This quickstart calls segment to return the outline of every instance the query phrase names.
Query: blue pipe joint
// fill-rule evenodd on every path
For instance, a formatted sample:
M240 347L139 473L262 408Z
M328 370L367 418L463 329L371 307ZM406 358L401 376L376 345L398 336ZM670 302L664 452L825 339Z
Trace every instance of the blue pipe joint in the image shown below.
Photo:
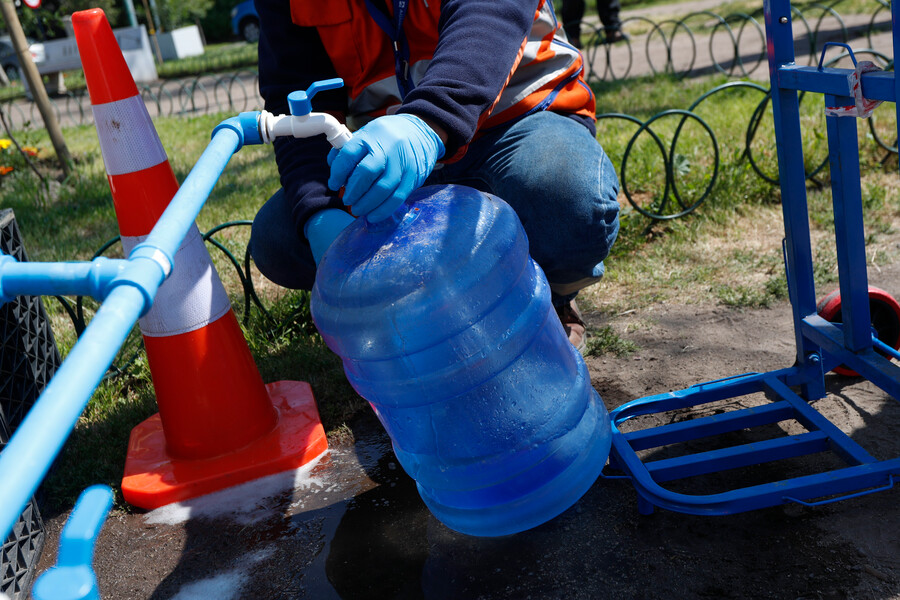
M15 300L15 296L8 296L4 293L3 284L3 271L6 265L7 265L19 262L14 257L0 252L0 307L7 303Z
M81 494L71 515L62 531L57 564L38 578L32 590L34 600L100 600L99 589L92 565L96 541L113 501L112 489L104 485L96 485L88 488Z
M213 138L219 130L230 129L238 134L239 142L238 150L244 145L261 145L263 141L259 128L260 111L241 112L237 117L230 117L215 127L212 133Z
M144 301L140 316L144 316L150 310L158 288L171 272L174 262L170 256L157 247L142 243L134 247L128 258L129 264L123 272L111 281L108 287L108 292L121 285L126 285L136 288L141 294Z
M101 301L105 299L110 289L110 285L117 277L121 276L127 267L127 262L120 259L111 259L102 256L98 256L91 261L91 265L87 275L87 282L90 288L90 296Z

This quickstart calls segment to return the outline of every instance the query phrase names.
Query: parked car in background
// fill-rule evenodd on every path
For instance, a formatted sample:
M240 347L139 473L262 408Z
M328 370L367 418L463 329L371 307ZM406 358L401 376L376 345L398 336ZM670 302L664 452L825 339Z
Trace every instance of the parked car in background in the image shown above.
M22 72L20 63L9 34L0 36L0 67L2 67L10 81L18 81L22 79ZM42 48L31 39L26 39L32 56L32 59L38 66L44 59Z
M258 14L254 5L253 0L245 0L233 8L231 12L231 17L232 29L235 34L240 36L248 42L253 43L258 42L260 31Z

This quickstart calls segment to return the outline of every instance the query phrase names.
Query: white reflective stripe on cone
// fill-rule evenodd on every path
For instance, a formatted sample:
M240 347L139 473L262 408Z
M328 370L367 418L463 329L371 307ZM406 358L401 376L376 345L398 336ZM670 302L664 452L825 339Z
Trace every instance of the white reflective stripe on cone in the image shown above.
M172 273L159 289L150 311L140 319L140 329L144 335L152 337L164 337L197 330L215 321L232 309L227 294L214 266L196 225L192 225L176 255ZM126 255L148 236L123 236L122 241Z
M112 176L137 172L157 165L167 160L167 156L140 94L123 100L91 106L107 173Z

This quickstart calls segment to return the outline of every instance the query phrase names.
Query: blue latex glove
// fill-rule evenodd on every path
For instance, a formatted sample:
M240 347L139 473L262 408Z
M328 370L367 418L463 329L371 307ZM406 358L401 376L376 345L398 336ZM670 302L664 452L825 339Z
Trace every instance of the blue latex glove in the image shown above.
M398 114L380 117L370 122L357 132L340 150L332 149L328 156L331 174L327 185L334 191L344 187L343 201L356 216L364 216L371 222L377 222L387 218L404 202L411 192L420 187L446 150L440 138L423 120L411 114Z
M340 233L351 223L355 220L353 216L340 209L325 209L314 214L307 222L304 228L304 232L310 244L315 262L318 265L323 255Z

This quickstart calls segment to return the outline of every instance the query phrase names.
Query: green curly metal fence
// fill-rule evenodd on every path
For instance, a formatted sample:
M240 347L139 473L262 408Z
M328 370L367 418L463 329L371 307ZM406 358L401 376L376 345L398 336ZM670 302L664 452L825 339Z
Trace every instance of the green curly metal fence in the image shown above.
M626 33L625 39L608 44L604 27L582 23L585 56L589 81L615 81L638 75L668 73L680 78L714 72L733 77L768 76L759 69L766 61L766 42L764 29L760 23L762 8L752 13L736 12L724 16L707 10L694 12L679 18L656 20L639 15L622 19L622 31ZM851 24L835 9L844 0L837 0L827 4L816 2L791 7L793 24L802 31L798 52L808 49L808 64L812 64L825 42L838 41L845 43L854 38L865 38L869 48L874 46L873 37L882 32L890 32L890 4L884 0L871 0L875 9L865 15L853 15ZM633 72L638 61L645 67L640 72Z

